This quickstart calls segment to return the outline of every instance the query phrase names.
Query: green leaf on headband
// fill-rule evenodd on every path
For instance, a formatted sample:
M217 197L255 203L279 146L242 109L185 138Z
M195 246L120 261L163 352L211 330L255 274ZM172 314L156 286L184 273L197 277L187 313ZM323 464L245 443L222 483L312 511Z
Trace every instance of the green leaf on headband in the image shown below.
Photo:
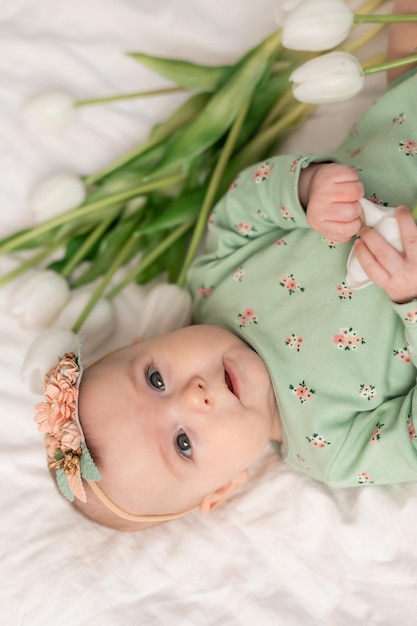
M84 479L88 481L93 481L100 480L102 477L91 456L85 444L81 443L82 454L80 459L81 469L81 474Z
M74 499L74 495L69 487L67 479L65 473L63 469L59 468L56 473L57 481L58 486L62 494L72 503Z

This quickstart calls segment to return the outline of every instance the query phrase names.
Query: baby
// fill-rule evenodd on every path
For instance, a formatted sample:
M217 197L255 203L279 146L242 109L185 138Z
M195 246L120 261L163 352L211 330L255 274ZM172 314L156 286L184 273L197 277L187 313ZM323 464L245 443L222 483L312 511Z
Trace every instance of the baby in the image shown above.
M366 113L338 150L324 155L302 154L272 158L241 173L215 209L209 221L206 252L196 260L189 273L188 286L194 298L194 325L162 336L137 342L106 355L82 372L79 357L70 354L48 374L47 401L38 406L37 421L46 438L51 469L57 476L60 488L86 516L104 525L125 530L138 530L183 515L197 507L206 513L221 503L248 479L248 470L270 440L293 467L338 487L417 480L417 438L413 425L417 357L417 227L408 208L417 201L417 75L412 71L401 77L398 72L389 90ZM399 252L374 229L362 228L361 200L364 196L381 206L398 206L396 213L403 251ZM390 27L389 58L406 56L415 46L417 26L410 24ZM373 284L355 291L346 283L346 265L352 246L362 267ZM395 11L404 13L411 10L408 2L396 2Z

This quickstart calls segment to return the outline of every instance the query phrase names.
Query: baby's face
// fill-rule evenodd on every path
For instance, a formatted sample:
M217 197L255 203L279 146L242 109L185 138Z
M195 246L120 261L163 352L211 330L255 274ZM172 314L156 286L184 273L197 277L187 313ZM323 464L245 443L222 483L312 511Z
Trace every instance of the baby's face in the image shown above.
M98 451L97 462L104 478L99 485L118 505L134 514L160 514L177 512L198 504L203 497L231 481L258 457L270 438L280 438L278 412L269 375L260 357L240 339L220 328L200 325L188 327L162 336L142 341L112 353L85 371L80 392L80 417L89 446Z

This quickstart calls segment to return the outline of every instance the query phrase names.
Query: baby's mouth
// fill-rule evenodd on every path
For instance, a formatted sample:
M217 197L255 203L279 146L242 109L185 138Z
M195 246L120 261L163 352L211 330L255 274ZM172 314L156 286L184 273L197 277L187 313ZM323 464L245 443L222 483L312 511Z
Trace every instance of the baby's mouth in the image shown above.
M228 369L224 368L224 373L225 381L226 385L231 393L233 393L239 400L239 394L238 383L235 375L233 371Z
M228 388L232 393L234 393L232 381L228 372L225 369L225 381Z

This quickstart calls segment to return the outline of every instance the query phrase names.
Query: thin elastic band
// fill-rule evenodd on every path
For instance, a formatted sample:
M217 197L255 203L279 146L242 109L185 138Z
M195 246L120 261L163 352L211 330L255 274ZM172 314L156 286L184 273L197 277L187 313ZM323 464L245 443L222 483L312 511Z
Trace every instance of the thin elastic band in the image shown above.
M88 484L99 499L105 506L119 517L126 520L140 522L164 522L184 516L193 510L195 507L190 508L182 512L170 514L152 515L134 515L129 513L114 503L102 490L95 481L88 481Z

